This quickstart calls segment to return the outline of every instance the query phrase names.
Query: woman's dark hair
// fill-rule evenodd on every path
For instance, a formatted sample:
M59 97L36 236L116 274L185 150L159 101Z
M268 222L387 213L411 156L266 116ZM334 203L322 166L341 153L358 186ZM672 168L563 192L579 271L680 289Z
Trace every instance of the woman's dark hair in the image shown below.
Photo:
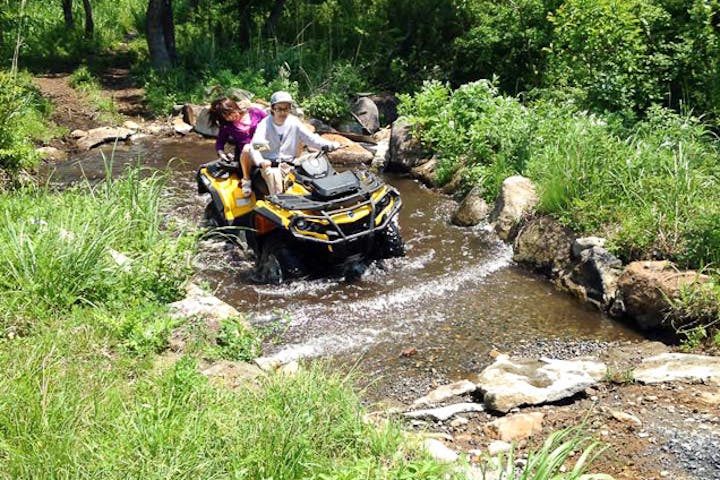
M213 101L209 110L209 118L211 126L218 126L227 123L224 118L228 115L235 112L243 113L247 108L235 101L226 97L222 97L214 101Z

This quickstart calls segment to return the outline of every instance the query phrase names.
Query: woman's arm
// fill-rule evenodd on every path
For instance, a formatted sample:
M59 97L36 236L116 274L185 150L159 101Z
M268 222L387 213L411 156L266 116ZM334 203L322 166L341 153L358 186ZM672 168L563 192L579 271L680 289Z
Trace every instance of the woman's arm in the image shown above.
M218 136L215 143L215 149L217 153L224 152L224 148L226 144L229 137L229 128L223 125L220 125Z

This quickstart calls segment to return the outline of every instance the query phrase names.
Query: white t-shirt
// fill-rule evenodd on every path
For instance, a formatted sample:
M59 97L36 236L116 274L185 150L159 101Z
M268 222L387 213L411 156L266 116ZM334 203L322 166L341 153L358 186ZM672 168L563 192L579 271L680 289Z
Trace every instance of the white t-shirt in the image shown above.
M273 126L279 137L281 141L283 140L284 136L288 129L288 123L287 121L282 124L284 125L278 125L273 122Z

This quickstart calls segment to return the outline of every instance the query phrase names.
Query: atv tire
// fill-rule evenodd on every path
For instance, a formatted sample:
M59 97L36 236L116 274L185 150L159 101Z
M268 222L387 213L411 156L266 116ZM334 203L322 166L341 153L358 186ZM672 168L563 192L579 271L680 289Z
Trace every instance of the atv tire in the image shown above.
M289 247L288 243L283 237L276 236L267 239L263 242L253 277L259 283L279 285L289 279L297 277L301 275L303 270L301 262L294 254Z
M202 226L209 229L213 229L224 226L226 225L226 221L222 218L220 214L215 207L214 203L211 201L205 208L203 218Z
M406 250L404 242L400 234L398 224L396 220L389 222L386 228L377 233L376 237L378 257L379 259L401 257L405 256Z

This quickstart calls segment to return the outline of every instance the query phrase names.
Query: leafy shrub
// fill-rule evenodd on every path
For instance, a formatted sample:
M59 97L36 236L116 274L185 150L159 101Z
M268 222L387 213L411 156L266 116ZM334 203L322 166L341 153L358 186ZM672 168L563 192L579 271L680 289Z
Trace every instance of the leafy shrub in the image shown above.
M0 124L0 170L6 170L12 175L20 169L33 167L39 159L34 149L33 140L41 141L50 139L57 130L47 125L42 119L49 114L51 110L49 103L43 99L31 82L29 75L23 74L14 77L9 73L0 71L0 116L3 120Z
M616 111L643 109L653 103L663 101L666 93L665 87L671 78L671 61L661 32L669 27L670 15L652 0L636 0L621 2L610 0L568 0L550 18L554 25L553 39L550 49L548 71L546 81L548 85L578 87L585 97L580 99L582 103L599 111L607 110Z

